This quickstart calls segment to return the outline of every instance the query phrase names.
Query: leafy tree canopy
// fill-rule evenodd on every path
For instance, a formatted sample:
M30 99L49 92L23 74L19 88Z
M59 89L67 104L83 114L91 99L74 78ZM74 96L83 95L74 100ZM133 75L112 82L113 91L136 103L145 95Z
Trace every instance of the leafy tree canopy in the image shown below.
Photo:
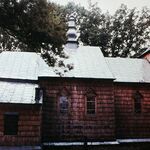
M95 5L90 4L90 10L89 10L87 15L83 20L80 27L80 34L81 32L80 38L82 42L86 45L95 46L99 46L103 52L104 54L108 51L107 50L109 44L110 38L110 32L109 28L110 22L110 18L109 14L104 14L102 13L100 8L99 8L96 3Z
M53 65L55 61L54 56L57 55L62 55L62 46L65 42L66 38L66 22L58 6L53 3L49 3L48 4L46 0L0 0L0 47L1 51L4 50L8 50L12 51L15 50L27 51L40 52L42 51L44 55L42 56L46 57L50 65Z
M128 9L127 6L122 4L119 9L117 9L115 14L111 15L108 13L103 13L99 7L95 4L89 3L89 10L86 9L72 2L67 4L66 6L59 6L53 3L49 3L45 0L0 0L0 51L7 50L14 51L18 50L23 51L27 51L42 52L43 56L47 61L50 65L54 65L56 61L56 55L64 57L62 45L66 42L66 21L68 17L71 13L75 13L76 16L77 28L80 32L80 36L79 41L85 45L96 46L100 47L105 56L119 57L131 57L135 54L139 53L141 49L145 48L148 46L150 39L150 10L144 7L142 11L137 11L137 8L132 9Z
M128 9L126 5L121 5L121 6L112 17L111 20L110 31L111 29L111 39L110 44L111 42L110 48L111 52L110 56L117 56L126 57L131 56L140 52L141 49L148 46L150 38L150 10L147 8L142 8L144 9L140 12L135 9L137 8L132 9Z
M103 13L97 4L92 4L90 0L89 5L89 11L84 8L80 6L73 3L68 3L65 8L66 9L68 14L72 13L70 12L75 12L77 15L77 25L79 26L80 34L80 42L83 42L84 45L97 46L99 46L105 56L118 57L133 57L133 55L139 53L141 49L148 47L148 46L150 39L150 11L149 9L145 7L142 11L137 11L137 9L136 8L132 9L128 9L126 5L122 4L119 9L117 9L114 15L110 15L109 12L105 13Z

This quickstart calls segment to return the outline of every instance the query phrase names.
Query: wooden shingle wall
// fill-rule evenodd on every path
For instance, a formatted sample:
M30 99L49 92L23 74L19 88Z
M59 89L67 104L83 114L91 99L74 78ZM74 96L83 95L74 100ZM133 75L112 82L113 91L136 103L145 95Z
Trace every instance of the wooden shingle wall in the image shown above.
M115 137L115 124L114 111L113 88L113 84L112 80L108 81L89 80L71 79L41 79L40 84L44 89L43 113L42 130L42 138L43 142L62 141L83 141L87 140L90 141L113 140ZM96 97L96 114L86 115L86 95L89 90L95 91ZM64 89L68 91L69 109L68 113L64 115L60 113L59 108L59 101L60 91Z
M146 58L150 63L150 53L149 53L145 55L144 58Z
M41 112L41 105L34 105L16 104L2 104L1 102L0 107L0 145L9 146L13 146L22 145L20 146L27 145L31 146L34 145L39 145L40 143L40 134ZM4 114L6 113L18 113L19 120L18 121L18 131L17 135L4 135Z
M116 128L117 138L149 138L150 136L150 84L144 84L140 83L138 84L132 83L134 84L128 83L116 83L115 86L115 104L116 124ZM143 97L141 103L141 113L137 113L135 112L133 95L136 91L140 92L140 93Z

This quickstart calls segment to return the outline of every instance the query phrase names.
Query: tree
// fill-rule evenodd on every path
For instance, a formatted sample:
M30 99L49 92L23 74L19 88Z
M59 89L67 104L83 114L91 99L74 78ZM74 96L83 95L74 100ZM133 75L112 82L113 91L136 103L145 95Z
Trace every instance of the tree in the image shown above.
M53 3L49 3L48 4L46 0L19 0L21 1L15 0L0 0L0 35L1 50L4 50L6 47L6 50L13 50L18 49L22 51L44 52L43 53L43 57L47 58L49 59L47 59L50 65L54 64L55 60L54 56L58 55L61 56L63 52L62 46L65 42L66 38L66 25L65 18L62 16L58 6ZM7 42L10 41L12 42Z
M125 57L133 57L133 55L140 52L140 50L144 48L144 47L148 47L148 45L150 38L150 10L144 7L142 11L137 11L136 8L132 9L128 9L127 6L122 4L119 9L118 9L114 15L110 15L109 13L102 13L99 7L95 4L94 5L90 5L90 10L86 12L88 13L83 18L82 22L80 24L80 34L81 32L80 39L84 45L96 46L100 47L104 55L105 56L118 57L116 56Z
M81 41L86 45L95 46L99 46L104 54L106 57L108 53L107 51L110 39L109 27L110 23L110 18L108 12L107 14L103 14L100 9L97 5L97 4L92 5L91 3L90 5L90 9L87 14L84 18L81 24L80 29L81 34L80 37Z
M149 40L150 38L150 14L148 9L144 8L141 13L137 11L136 10L135 8L130 10L131 9L128 9L126 5L121 5L121 7L117 10L115 14L112 18L111 21L112 23L110 27L111 31L111 46L110 44L111 51L110 56L117 57L115 56L127 57L131 57L133 54L138 53L139 53L140 49L141 49L146 46L148 38Z
M81 23L84 17L87 16L88 10L87 10L83 7L74 3L75 2L67 2L69 3L65 6L61 6L62 10L65 15L65 16L67 20L70 14L74 14L76 17L76 23L77 27L80 26Z

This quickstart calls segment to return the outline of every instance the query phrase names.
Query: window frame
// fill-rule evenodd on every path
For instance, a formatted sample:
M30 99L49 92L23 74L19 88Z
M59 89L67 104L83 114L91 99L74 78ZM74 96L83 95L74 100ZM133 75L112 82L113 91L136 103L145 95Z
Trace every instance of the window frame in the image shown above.
M3 118L4 122L4 133L3 131L4 135L6 135L14 136L18 135L18 131L19 127L18 122L19 124L19 113L15 112L7 112L3 114L4 120ZM13 130L12 125L9 124L12 122L14 123L14 128ZM15 118L17 120L11 120Z
M96 100L95 96L90 96L92 97L88 96L86 98L86 114L89 115L95 115L96 113ZM91 103L92 104L93 102L94 106L93 108L88 108L88 103ZM93 111L95 113L90 113L90 110L92 112ZM89 99L94 99L92 100L87 100ZM91 107L91 106L90 105L90 107Z
M43 97L44 93L43 95L44 91L43 88L37 87L35 89L35 103L39 103L43 102Z
M134 109L133 109L135 114L141 114L142 113L142 109L143 105L142 107L143 103L143 95L138 91L136 91L133 95L133 105ZM138 107L139 107L139 108L138 109Z
M61 114L65 114L63 115L68 114L69 110L69 100L67 96L61 96L63 95L59 96L59 113ZM61 105L61 104L64 105L64 104L67 105L66 108L63 108ZM61 98L65 98L67 100L62 100L62 104L61 101Z
M97 114L97 95L93 89L89 89L89 91L88 89L85 95L85 112L86 116L96 116ZM87 101L88 103L87 99L88 101L88 97L92 97L94 100L93 104L94 103L95 110L94 108L95 112L93 113L88 113L88 106Z
M70 95L71 95L68 89L64 87L65 88L63 88L60 90L59 90L58 94L57 98L58 96L57 100L58 98L58 113L63 116L65 116L69 114L70 112ZM63 113L62 111L61 113L60 100L61 97L66 97L68 103L67 106L68 104L67 110Z

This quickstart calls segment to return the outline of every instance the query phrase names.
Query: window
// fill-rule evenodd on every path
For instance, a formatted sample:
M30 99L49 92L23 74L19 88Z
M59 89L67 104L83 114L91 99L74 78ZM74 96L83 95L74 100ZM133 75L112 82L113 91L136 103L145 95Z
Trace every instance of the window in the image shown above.
M38 87L39 88L35 88L35 102L37 103L42 102L43 96L43 90L42 89Z
M4 116L4 135L17 135L18 129L18 113L5 113Z
M66 88L63 88L59 93L59 110L61 114L68 114L69 108L69 96L70 94Z
M135 93L133 98L134 100L134 112L137 113L141 113L142 109L142 101L143 97L139 91L135 91L137 92Z
M67 96L60 96L59 103L60 101L60 113L66 114L67 112L68 114L68 100Z
M87 99L87 114L95 114L95 97L93 96L88 96Z
M95 114L96 112L96 93L91 89L87 91L86 98L86 113L89 114Z

